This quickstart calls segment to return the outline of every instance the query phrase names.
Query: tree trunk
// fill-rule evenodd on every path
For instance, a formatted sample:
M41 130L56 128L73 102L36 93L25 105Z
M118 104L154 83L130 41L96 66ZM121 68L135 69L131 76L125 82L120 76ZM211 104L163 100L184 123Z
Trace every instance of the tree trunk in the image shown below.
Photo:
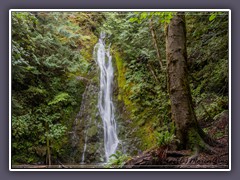
M47 151L46 154L46 163L47 165L51 165L51 155L50 144L50 140L48 136L47 135L46 140ZM47 122L46 123L46 130L49 135L49 126Z
M51 165L51 156L50 145L50 141L48 137L47 139L47 164L50 165Z
M152 74L154 78L156 83L160 83L160 82L154 72L151 64L147 64L147 66L148 66L150 71Z
M197 147L206 145L204 142L210 143L210 140L199 126L196 117L193 106L188 77L187 62L186 40L185 17L183 11L175 15L169 24L167 28L166 43L167 69L168 77L168 88L170 97L171 105L172 120L175 122L176 128L176 136L179 141L178 148L183 149Z
M151 31L153 42L154 45L156 50L157 56L159 60L159 64L161 69L163 68L163 65L160 52L160 48L158 46L156 34L154 29L152 19L150 19L149 22L149 26Z

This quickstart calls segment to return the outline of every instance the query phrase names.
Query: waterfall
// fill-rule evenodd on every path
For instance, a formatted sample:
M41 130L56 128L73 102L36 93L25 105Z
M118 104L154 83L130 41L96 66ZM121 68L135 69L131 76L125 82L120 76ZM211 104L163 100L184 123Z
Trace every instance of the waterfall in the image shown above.
M114 73L113 75L114 70L112 64L112 57L110 54L110 44L106 49L104 40L105 38L105 34L101 33L98 43L95 45L94 52L94 56L100 70L100 88L98 98L98 107L101 118L103 123L104 135L104 141L105 155L106 161L108 161L110 155L115 153L119 142L117 135L117 129L114 114L114 106L112 100L112 89L113 79Z
M81 163L84 163L85 159L85 154L87 146L87 132L89 131L86 131L85 134L85 139L84 148L82 156L82 160Z

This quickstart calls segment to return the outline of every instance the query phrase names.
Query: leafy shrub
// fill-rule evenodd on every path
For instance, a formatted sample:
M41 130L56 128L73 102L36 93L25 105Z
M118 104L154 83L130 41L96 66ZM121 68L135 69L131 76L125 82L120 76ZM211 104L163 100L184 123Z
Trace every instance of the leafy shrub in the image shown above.
M109 161L105 167L108 168L122 168L124 165L126 161L130 159L130 156L127 155L122 153L123 152L117 151L116 152L116 153L111 155Z
M171 131L169 131L167 126L165 125L164 127L160 129L161 130L155 133L157 140L157 144L159 147L162 146L167 145L174 141L177 141L176 137L174 133L175 128L174 126L169 130Z

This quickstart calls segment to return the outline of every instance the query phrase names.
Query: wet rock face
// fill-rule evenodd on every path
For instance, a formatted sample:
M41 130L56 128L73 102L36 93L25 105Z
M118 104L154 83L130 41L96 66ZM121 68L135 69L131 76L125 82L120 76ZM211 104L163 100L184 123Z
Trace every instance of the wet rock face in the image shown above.
M71 139L71 143L72 151L71 155L72 163L90 163L99 162L103 161L104 157L103 131L103 127L101 119L99 115L97 104L98 95L99 87L98 82L96 82L97 78L93 77L92 80L88 81L85 91L82 96L82 101L79 113L77 115L73 125L73 133ZM95 69L93 73L97 76L99 76Z
M120 140L118 148L118 151L120 151L124 153L124 154L133 155L138 154L140 150L138 147L141 142L138 138L134 136L136 131L138 127L132 128L132 121L129 117L128 113L126 111L124 104L121 102L116 100L116 102L115 102L117 106L115 107L119 110L116 113L116 119L118 126L118 135Z
M72 150L71 155L71 163L83 163L87 164L104 162L106 160L105 156L104 143L104 136L103 123L100 116L98 108L98 104L99 82L98 73L95 68L92 73L94 76L88 82L84 92L82 96L82 101L80 109L78 114L77 114L73 125L71 137L71 146ZM129 125L133 122L129 118L126 110L124 104L117 99L117 90L118 88L117 81L114 81L113 101L115 108L115 115L117 126L119 139L120 141L117 150L130 155L136 154L138 151L137 145L140 140L133 136L135 130Z
M96 64L91 67L90 74L86 83L87 84L84 92L82 96L82 100L80 109L73 124L72 132L71 137L71 153L70 155L72 163L76 164L83 163L87 164L96 163L100 163L106 161L104 143L104 134L103 123L99 112L98 105L99 89L100 85L99 78L100 74L99 70ZM115 108L114 107L117 130L117 134L119 138L119 142L117 150L127 154L132 155L139 153L139 149L138 147L141 142L138 138L134 137L135 132L137 128L132 128L132 121L129 117L129 115L123 102L118 99L118 93L119 88L117 79L118 73L116 72L114 76L112 100ZM117 70L114 58L113 60L113 68Z
M71 163L76 164L83 163L87 164L96 163L100 163L106 161L105 155L104 142L104 134L103 123L99 113L98 107L99 85L99 73L96 67L94 67L91 72L91 77L88 81L84 92L82 95L82 100L79 112L76 116L73 125L71 136L71 151L70 155ZM128 113L123 102L118 100L118 95L117 72L114 77L113 90L113 103L115 107L115 116L117 129L117 133L119 138L119 142L117 150L130 155L134 155L140 152L138 147L141 142L138 138L134 137L134 134L137 128L132 128L132 121L129 117Z

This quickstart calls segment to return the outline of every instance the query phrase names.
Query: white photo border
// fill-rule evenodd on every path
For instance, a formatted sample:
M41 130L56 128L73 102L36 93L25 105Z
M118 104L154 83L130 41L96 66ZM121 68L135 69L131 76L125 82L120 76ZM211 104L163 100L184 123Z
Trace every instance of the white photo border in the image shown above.
M231 171L231 9L10 9L9 12L9 171ZM12 55L11 51L12 47L11 43L12 41L11 33L12 27L11 18L12 12L39 12L37 11L48 12L155 12L159 11L166 12L180 12L178 11L187 12L228 12L228 27L229 37L228 35L229 53L228 55L229 59L228 67L229 73L229 98L228 96L229 102L229 157L229 164L228 169L113 169L109 168L95 169L58 169L18 169L12 168L12 153L11 155L12 142L11 125L12 127L11 118L11 106L12 88L11 84L12 82L11 59Z

